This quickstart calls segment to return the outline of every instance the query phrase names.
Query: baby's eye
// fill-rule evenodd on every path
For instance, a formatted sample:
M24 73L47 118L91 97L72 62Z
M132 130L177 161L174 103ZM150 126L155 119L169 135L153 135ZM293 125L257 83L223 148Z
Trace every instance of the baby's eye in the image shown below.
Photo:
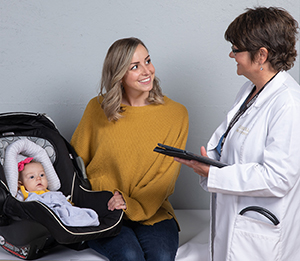
M34 179L34 175L33 175L28 178L30 179Z
M44 177L46 175L43 173L39 175L41 176L39 177Z

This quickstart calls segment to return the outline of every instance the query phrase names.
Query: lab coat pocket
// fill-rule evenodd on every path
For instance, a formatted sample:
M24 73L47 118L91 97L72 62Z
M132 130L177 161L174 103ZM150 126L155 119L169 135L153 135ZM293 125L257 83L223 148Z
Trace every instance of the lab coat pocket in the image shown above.
M259 220L238 214L236 219L233 230L233 235L232 239L231 246L228 252L228 256L227 260L234 261L254 261L252 260L261 261L270 260L274 261L279 260L280 245L280 223L276 226L270 223Z

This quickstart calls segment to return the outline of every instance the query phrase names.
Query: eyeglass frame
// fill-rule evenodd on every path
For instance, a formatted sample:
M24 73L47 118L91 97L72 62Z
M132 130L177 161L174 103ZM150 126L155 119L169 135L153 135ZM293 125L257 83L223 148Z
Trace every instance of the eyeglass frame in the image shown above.
M240 50L236 48L235 49L232 45L231 47L231 50L234 55L237 55L235 54L242 52L246 52L244 50Z

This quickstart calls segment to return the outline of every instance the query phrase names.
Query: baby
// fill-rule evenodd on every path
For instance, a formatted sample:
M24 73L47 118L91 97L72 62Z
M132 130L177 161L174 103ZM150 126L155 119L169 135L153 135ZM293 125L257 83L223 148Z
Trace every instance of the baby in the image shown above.
M46 188L48 187L48 182L45 173L44 169L41 163L33 161L33 157L29 157L24 160L18 163L19 179L18 183L20 191L22 192L25 201L28 197L29 192L33 192L37 194L41 194L50 191Z
M73 206L61 192L57 191L50 191L47 189L48 183L44 169L42 163L34 161L32 157L29 157L24 160L18 163L19 178L18 185L19 189L18 194L22 194L24 200L31 201L37 200L43 203L53 210L63 223L69 226L75 226L79 227L86 226L96 226L100 225L97 213L93 209L81 208Z

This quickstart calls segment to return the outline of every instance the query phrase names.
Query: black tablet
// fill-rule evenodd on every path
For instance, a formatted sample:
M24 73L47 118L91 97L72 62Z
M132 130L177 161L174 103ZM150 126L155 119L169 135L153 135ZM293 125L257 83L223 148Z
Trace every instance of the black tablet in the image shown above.
M158 142L158 146L154 148L154 151L168 156L176 157L189 160L195 160L203 163L221 168L225 166L227 166L227 164L221 162L216 160L189 152L185 150L183 150L166 145L159 143Z

